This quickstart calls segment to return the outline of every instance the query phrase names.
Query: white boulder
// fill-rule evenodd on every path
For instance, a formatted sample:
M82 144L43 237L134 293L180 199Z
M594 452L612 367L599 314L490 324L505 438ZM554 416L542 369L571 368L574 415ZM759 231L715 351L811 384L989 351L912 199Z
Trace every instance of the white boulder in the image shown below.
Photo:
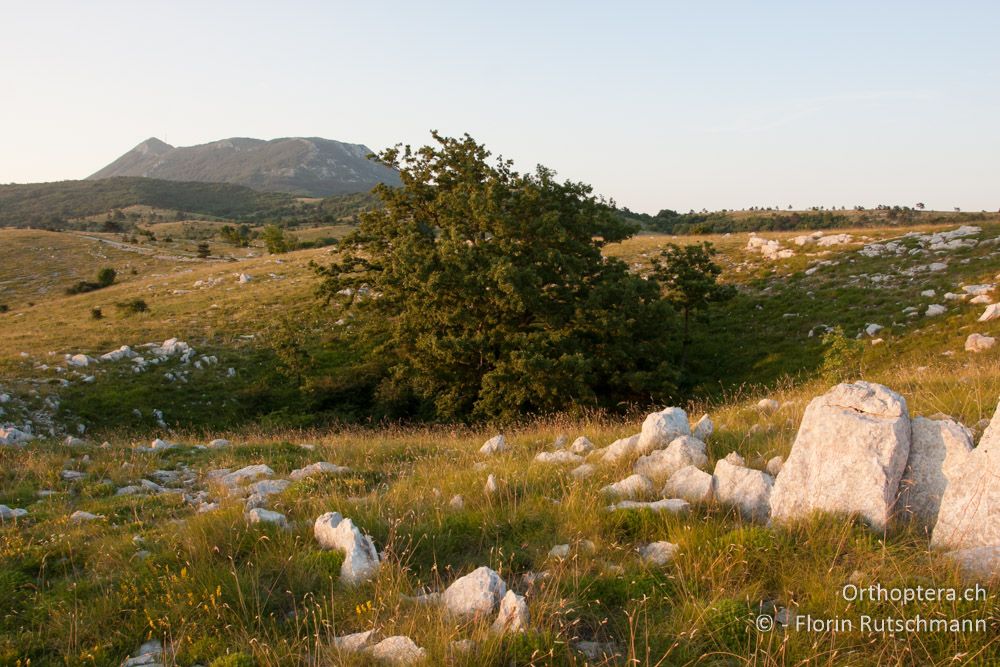
M426 657L426 651L415 643L411 638L404 636L392 636L384 639L370 648L368 653L376 660L387 664L400 665L411 665L423 661Z
M447 611L454 615L462 617L471 617L492 614L507 591L506 584L498 573L486 566L482 566L452 583L444 592L442 596L442 601Z
M976 333L973 333L968 336L965 342L964 349L968 352L982 352L991 349L996 343L996 338Z
M583 457L569 450L557 450L549 452L541 452L537 454L534 460L540 463L564 465L569 464L580 465L583 461Z
M289 478L293 481L300 481L310 477L329 474L334 475L343 474L350 471L348 467L340 466L327 462L317 462L298 469L294 470L289 474Z
M608 512L624 510L648 510L654 512L665 512L673 514L678 514L687 512L690 508L690 504L685 500L677 498L663 499L655 501L645 501L623 500L607 507Z
M253 508L246 513L247 521L251 524L260 524L265 523L274 524L284 528L288 528L288 523L286 518L283 514L261 508Z
M641 436L637 434L629 437L616 440L610 445L602 450L600 455L601 461L612 464L621 461L630 457L635 453Z
M638 549L639 556L644 562L662 566L674 559L679 549L678 545L665 541L658 541L643 546Z
M633 474L626 478L602 488L601 492L606 495L611 496L617 499L634 499L640 497L652 495L654 491L654 487L651 481L641 474Z
M941 501L948 483L948 476L954 476L958 468L966 459L973 446L972 434L967 428L951 420L933 420L922 417L912 419L910 450L907 465L900 483L900 493L899 510L913 517L923 527L928 530L932 529L936 522Z
M910 422L905 399L885 386L866 382L840 384L810 402L806 409L790 454L775 482L771 498L771 518L777 522L803 518L814 510L861 515L874 529L882 530L890 519L910 447Z
M687 466L704 467L708 461L705 451L705 443L690 436L682 436L674 439L665 449L655 450L648 454L640 457L634 465L633 470L636 474L642 475L654 482L661 483L677 471Z
M504 435L500 434L486 441L479 450L480 454L489 455L505 452L507 448L507 444Z
M635 450L642 455L651 451L665 447L676 438L683 435L690 435L690 428L687 416L684 410L676 407L668 407L661 411L649 414L644 421Z
M228 487L232 488L261 477L269 477L274 475L274 471L268 466L261 464L247 466L224 475L220 479L221 483Z
M527 631L530 620L529 611L524 597L509 589L501 600L497 617L492 627L493 631L501 634L509 632L514 633Z
M379 556L371 538L363 534L353 523L351 519L346 519L336 512L328 512L317 518L314 524L314 535L321 548L345 552L345 559L341 567L341 580L348 585L356 585L371 578L377 573L380 563Z
M745 516L757 521L766 521L770 513L770 501L774 479L764 472L744 467L741 463L742 459L737 457L728 457L717 462L714 473L712 495L721 504L735 507Z
M683 499L691 503L703 503L711 501L713 493L713 476L693 465L689 465L673 473L666 482L661 493L664 497L677 498Z
M705 442L714 433L714 425L708 414L703 414L701 417L692 429L691 436L696 439Z
M775 412L780 408L780 404L777 400L770 398L764 398L759 400L756 406L759 411L765 413L771 413Z
M979 322L988 322L1000 318L1000 303L989 305L978 319Z
M5 505L0 505L0 522L12 520L26 516L28 513L26 509L20 508L11 508Z
M578 455L585 455L594 449L593 443L585 436L580 436L570 445L569 450L571 452Z

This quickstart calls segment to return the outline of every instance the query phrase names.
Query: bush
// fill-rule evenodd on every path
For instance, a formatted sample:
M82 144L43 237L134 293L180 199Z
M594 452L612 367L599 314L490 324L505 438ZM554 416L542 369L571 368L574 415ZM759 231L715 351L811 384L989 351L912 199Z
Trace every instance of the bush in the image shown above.
M109 286L113 284L117 276L116 272L113 268L105 267L100 270L97 275L96 282L86 281L80 281L66 290L67 295L73 295L95 291Z
M860 376L865 345L862 340L848 338L840 326L822 336L822 342L824 350L821 371L825 379L832 382L840 382L847 381Z
M103 313L101 307L95 307L91 309L91 318L95 320L99 320L103 319Z
M255 662L252 657L244 653L235 653L214 659L209 665L209 667L255 667Z
M9 307L8 304L0 304L0 313L5 313L9 311Z
M146 302L140 298L135 298L133 299L116 303L116 307L124 314L129 315L147 312L149 308Z
M101 288L110 286L116 281L117 273L114 268L106 267L100 270L97 275L97 283Z

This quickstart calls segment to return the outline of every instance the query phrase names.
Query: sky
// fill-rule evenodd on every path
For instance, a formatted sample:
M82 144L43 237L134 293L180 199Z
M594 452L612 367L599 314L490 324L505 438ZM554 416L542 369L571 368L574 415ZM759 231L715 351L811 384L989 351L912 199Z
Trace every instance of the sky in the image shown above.
M526 171L541 163L636 211L777 207L911 205L919 201L934 209L998 210L1000 197L1000 2L848 0L633 2L544 1L364 2L88 1L0 0L0 183L83 179L151 135L181 147L234 136L265 138L315 136L365 144L375 150L398 143L425 144L432 128L453 136L467 132Z

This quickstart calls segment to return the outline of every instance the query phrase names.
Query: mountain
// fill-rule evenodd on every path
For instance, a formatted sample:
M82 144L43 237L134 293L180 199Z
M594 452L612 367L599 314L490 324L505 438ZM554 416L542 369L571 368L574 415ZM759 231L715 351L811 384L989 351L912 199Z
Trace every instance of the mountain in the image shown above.
M245 138L232 138L189 147L175 147L151 137L87 178L91 180L125 176L135 176L177 181L223 183L241 185L260 191L289 193L304 196L321 197L339 194L366 192L379 183L398 185L400 181L396 171L367 158L372 152L367 146L319 138L287 138L268 140Z

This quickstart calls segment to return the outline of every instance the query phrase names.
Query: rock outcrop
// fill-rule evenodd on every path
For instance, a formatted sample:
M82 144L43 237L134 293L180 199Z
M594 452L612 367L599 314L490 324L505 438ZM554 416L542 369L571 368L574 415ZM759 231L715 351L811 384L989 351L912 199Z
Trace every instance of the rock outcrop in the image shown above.
M377 573L380 563L379 555L371 538L361 533L351 519L345 519L337 512L328 512L317 518L314 524L314 536L321 547L325 549L340 550L346 554L341 569L341 581L349 585L356 585L370 579Z
M972 434L967 428L951 420L933 420L922 417L917 417L912 420L910 452L907 465L900 484L900 495L898 510L900 514L912 516L925 530L932 530L937 520L940 504L947 486L949 476L953 478L973 447Z
M674 407L668 407L661 411L649 414L644 421L635 449L640 454L646 454L654 450L663 448L676 438L685 435L690 435L690 428L687 416L684 410Z
M452 583L444 592L442 596L442 601L447 611L452 614L461 617L473 617L492 614L497 607L507 591L506 585L500 575L488 567L482 566Z

